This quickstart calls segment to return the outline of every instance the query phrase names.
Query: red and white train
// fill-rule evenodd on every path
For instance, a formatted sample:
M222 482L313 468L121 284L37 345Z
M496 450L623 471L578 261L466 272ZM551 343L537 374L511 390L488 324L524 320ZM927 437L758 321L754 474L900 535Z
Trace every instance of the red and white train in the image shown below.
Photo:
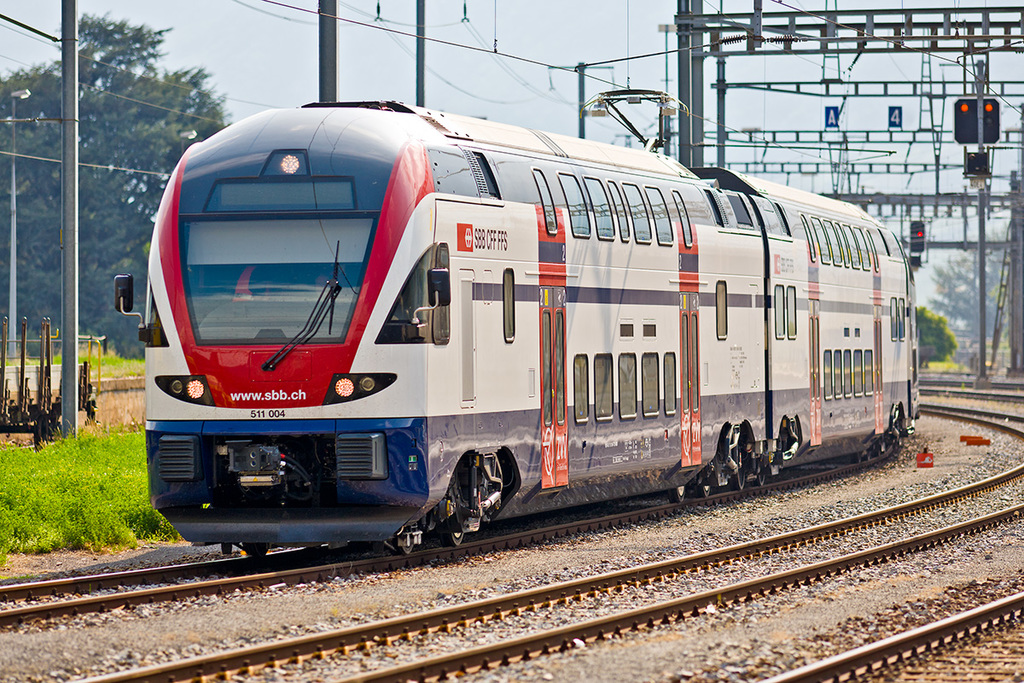
M250 546L388 541L408 550L432 530L453 544L490 519L663 490L677 496L762 480L793 464L865 453L912 427L917 410L914 284L901 244L886 228L852 205L716 168L687 169L665 156L385 101L272 110L239 122L187 150L167 185L152 238L147 299L140 334L147 343L147 445L152 502L189 541ZM131 311L131 276L117 276L117 306Z

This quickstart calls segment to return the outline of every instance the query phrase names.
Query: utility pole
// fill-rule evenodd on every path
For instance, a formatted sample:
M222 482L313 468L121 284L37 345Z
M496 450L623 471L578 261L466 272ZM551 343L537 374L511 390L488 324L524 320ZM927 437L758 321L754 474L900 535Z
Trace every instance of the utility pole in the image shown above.
M1012 266L1010 285L1011 304L1010 313L1010 342L1011 358L1008 373L1012 376L1024 376L1024 108L1021 110L1021 122L1019 164L1016 180L1016 187L1011 187L1011 193L1016 196L1011 213L1012 256L1011 261Z
M77 51L78 33L77 0L62 0L62 30L61 34L62 68L62 227L61 235L63 296L62 303L61 422L61 433L66 439L77 434L79 395L78 355L79 303L78 270L78 128L79 111L78 88L78 56Z
M585 127L585 114L584 107L586 103L585 90L585 74L586 66L584 62L579 62L575 69L578 75L578 109L579 113L578 136L581 140L586 138Z
M10 209L11 224L10 233L9 305L9 317L11 329L16 329L18 319L17 300L17 214L16 203L17 195L16 172L16 137L17 103L19 99L26 99L32 94L27 88L11 93L12 103L11 125L12 139ZM16 338L10 342L10 352L12 356L18 352ZM2 374L0 374L0 384L2 384Z
M690 17L690 0L677 0L677 12L674 18L676 30L677 42L678 99L688 107L692 107L692 93L693 89L690 70L691 66L690 52L692 39L691 32L691 27L688 21ZM681 110L680 117L678 155L679 162L688 167L693 166L692 116L686 117Z
M417 0L416 31L417 38L416 59L416 105L420 107L425 107L425 4L425 0Z
M979 355L978 374L975 384L977 388L990 388L990 382L987 377L986 358L986 252L985 219L986 181L982 178L982 183L978 190L978 277L979 299ZM978 137L978 151L983 153L985 150L983 129L984 125L984 92L986 79L986 64L984 60L977 60L976 65L977 125Z
M338 102L338 43L337 20L337 0L319 0L319 102Z

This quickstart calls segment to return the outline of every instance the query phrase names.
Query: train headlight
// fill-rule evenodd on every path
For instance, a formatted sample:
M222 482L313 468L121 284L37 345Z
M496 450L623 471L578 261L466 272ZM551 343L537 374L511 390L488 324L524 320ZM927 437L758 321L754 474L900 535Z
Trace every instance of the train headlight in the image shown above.
M332 377L330 385L324 400L324 405L346 402L362 398L381 391L396 381L398 375L391 373L368 373L364 374L336 374Z
M301 164L300 163L299 158L292 154L288 154L281 158L280 167L282 172L289 175L295 174L299 169Z
M352 380L347 377L342 378L337 380L335 384L335 390L338 395L343 398L348 398L352 396L355 390L355 386L352 381Z
M172 397L186 402L210 406L214 404L206 376L155 376L155 383L163 391Z

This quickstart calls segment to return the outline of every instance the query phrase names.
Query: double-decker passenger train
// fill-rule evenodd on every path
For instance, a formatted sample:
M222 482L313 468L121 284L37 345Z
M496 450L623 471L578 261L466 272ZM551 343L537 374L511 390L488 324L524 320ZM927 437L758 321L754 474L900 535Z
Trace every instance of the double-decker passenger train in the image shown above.
M454 544L489 520L662 490L676 497L760 482L793 464L869 453L912 427L917 410L914 284L901 244L887 228L849 204L716 168L687 169L666 156L388 102L361 102L268 111L231 126L186 151L166 187L153 234L145 315L148 462L152 502L187 540L264 549L268 546L385 540L406 551L432 531ZM131 311L131 276L117 276L116 301L120 310Z

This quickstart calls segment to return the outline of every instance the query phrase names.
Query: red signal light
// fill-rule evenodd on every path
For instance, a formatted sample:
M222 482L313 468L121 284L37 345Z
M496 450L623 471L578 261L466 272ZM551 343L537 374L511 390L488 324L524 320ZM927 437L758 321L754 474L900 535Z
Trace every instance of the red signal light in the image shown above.
M990 113L993 109L993 105L990 103L986 103L985 106L985 111Z
M969 110L969 106L966 102L962 102L960 106L960 110L963 112L968 112Z

